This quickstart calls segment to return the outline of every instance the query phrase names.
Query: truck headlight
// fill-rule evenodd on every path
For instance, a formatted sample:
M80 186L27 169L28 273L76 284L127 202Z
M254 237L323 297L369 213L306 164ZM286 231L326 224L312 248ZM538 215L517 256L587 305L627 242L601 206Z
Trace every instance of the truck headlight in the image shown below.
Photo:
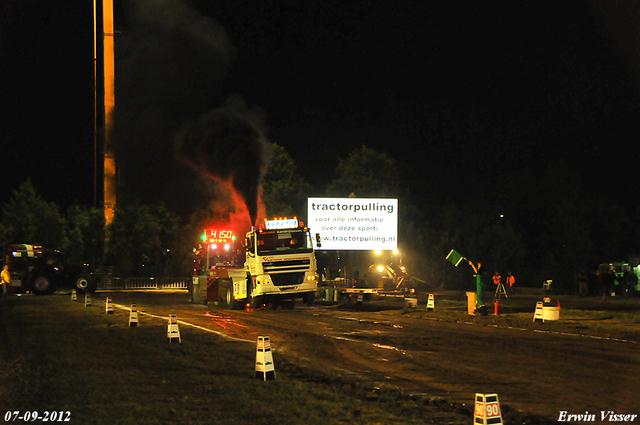
M315 275L308 275L306 279L308 280L306 281L315 281L317 279L317 275L313 274Z

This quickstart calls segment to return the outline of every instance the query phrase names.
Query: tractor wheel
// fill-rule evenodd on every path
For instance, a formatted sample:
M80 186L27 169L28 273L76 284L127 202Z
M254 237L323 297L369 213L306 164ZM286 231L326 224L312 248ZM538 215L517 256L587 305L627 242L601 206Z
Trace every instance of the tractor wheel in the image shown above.
M39 295L46 295L51 294L56 291L56 286L53 279L50 275L42 274L35 277L33 281L32 286L34 294Z
M92 276L85 274L80 274L74 278L74 286L78 293L82 294L87 293L91 293L95 292L96 288L96 284Z

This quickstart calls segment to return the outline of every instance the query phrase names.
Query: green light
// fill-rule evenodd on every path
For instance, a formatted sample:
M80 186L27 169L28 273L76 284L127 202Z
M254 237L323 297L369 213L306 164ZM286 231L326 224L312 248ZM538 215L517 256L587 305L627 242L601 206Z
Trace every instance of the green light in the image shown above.
M201 240L204 241L206 240L206 234L202 234L201 236Z

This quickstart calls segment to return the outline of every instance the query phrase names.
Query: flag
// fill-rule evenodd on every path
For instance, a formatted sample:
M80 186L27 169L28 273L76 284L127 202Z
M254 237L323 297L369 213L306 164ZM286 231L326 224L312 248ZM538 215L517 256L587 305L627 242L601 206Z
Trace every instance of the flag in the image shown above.
M457 267L464 257L457 252L453 248L449 253L446 258L449 261L455 266Z

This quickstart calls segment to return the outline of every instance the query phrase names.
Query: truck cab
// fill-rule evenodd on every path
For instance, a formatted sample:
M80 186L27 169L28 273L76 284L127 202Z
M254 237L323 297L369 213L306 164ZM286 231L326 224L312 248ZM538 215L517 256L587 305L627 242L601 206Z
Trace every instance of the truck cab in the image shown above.
M317 266L315 254L309 229L295 218L291 219L267 220L258 228L246 233L245 248L244 279L233 279L233 289L227 292L227 301L232 308L242 301L250 303L254 309L268 303L299 298L308 306L314 302L318 281Z

